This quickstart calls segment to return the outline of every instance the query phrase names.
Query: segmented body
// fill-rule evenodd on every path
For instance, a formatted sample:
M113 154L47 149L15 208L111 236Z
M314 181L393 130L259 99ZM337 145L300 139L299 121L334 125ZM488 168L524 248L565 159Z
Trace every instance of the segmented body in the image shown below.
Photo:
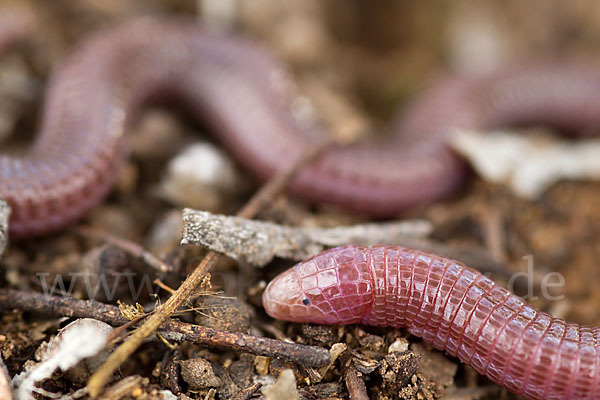
M591 328L565 322L526 304L522 299L479 273L455 261L419 251L395 246L379 246L371 247L345 246L329 250L292 268L273 280L265 291L263 303L268 313L273 317L292 321L337 324L361 323L380 326L407 327L410 333L422 338L425 342L456 357L493 381L530 399L600 399L600 328Z
M283 169L323 132L314 122L295 117L290 78L282 66L254 45L240 40L207 33L193 22L178 20L161 21L144 19L101 33L86 41L52 76L48 89L40 131L34 144L22 154L0 154L0 195L14 207L10 228L13 237L43 233L63 227L83 215L107 193L127 152L124 134L137 109L149 101L170 96L181 101L209 125L241 163L264 179ZM334 149L303 171L291 185L291 192L312 201L330 203L380 216L394 215L409 207L432 201L450 192L460 184L465 172L463 164L446 146L447 137L458 128L486 129L494 126L528 122L558 125L576 130L600 128L600 74L599 70L557 66L510 71L490 76L453 77L443 80L426 92L390 125L390 134L385 141ZM0 39L3 33L14 35L15 27L0 19Z

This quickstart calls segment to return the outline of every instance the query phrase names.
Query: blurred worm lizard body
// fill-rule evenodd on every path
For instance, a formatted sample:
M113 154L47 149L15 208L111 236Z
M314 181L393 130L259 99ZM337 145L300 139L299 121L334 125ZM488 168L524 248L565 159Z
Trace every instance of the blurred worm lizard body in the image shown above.
M352 324L359 323L380 326L407 327L409 332L421 338L427 343L456 357L493 381L530 399L600 399L600 328L591 328L565 322L526 304L523 300L479 273L455 261L415 250L392 246L359 247L350 245L328 250L282 273L269 284L263 296L263 304L268 314L277 319L324 324Z
M46 97L40 130L34 143L23 154L0 153L0 194L13 208L10 230L13 237L29 236L59 229L79 218L102 199L108 191L127 152L124 134L139 108L151 101L161 98L176 98L209 124L238 160L262 179L267 179L300 155L307 145L324 134L317 124L294 113L292 82L283 67L256 46L241 40L207 33L193 22L178 20L160 21L146 18L100 33L85 42L52 75ZM535 123L554 125L576 131L600 127L600 69L557 66L509 71L488 76L455 77L441 81L423 94L389 128L390 134L381 142L332 149L317 162L303 170L290 186L292 192L311 201L329 203L379 216L392 216L409 207L433 201L455 189L464 178L464 163L446 146L447 136L459 128L486 129L508 124ZM7 22L0 19L0 43L3 33L16 36L14 26L3 29Z

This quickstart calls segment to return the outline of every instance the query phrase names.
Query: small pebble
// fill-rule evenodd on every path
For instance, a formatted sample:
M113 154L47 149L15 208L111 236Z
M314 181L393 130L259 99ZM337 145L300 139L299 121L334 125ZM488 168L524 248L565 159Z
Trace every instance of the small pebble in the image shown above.
M382 378L382 387L386 388L390 388L391 391L398 391L410 382L413 375L416 373L419 366L417 355L411 351L407 351L405 352L393 352L387 355L380 363L379 372Z
M268 374L269 369L270 359L269 357L261 356L256 356L254 360L254 364L256 371L259 375L264 376Z
M358 337L359 343L363 349L368 350L379 352L385 348L385 342L383 337L376 335L368 334L363 331Z
M337 340L339 340L338 328L337 326L319 325L309 324L305 324L301 326L303 337L309 338L321 343L329 345L333 344Z
M167 200L179 206L215 211L221 210L229 198L239 192L242 186L239 174L233 163L223 151L208 143L198 143L188 146L185 150L170 161L165 176L162 180L159 187L160 194Z
M160 399L163 400L176 400L179 398L170 391L165 389L166 390L159 390L158 393Z
M207 296L202 296L198 302L197 307L201 309L201 313L196 314L195 319L196 324L210 327L216 329L234 332L249 333L250 329L251 308L244 302L235 297Z
M218 387L222 385L221 379L216 376L210 363L204 359L200 358L195 358L193 359L180 361L181 373L183 379L189 386L189 390L199 390L211 387Z
M388 348L388 353L399 352L405 352L409 349L409 345L408 341L404 338L397 338Z

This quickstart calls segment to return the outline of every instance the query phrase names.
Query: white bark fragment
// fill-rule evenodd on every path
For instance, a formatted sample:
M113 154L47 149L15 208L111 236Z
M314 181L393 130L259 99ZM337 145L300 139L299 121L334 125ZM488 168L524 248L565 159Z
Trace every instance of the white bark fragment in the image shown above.
M38 393L43 390L36 387L36 383L49 378L57 368L66 371L88 357L94 356L103 350L106 344L106 340L112 329L109 325L93 319L86 318L74 321L61 330L59 334L48 342L41 356L41 362L15 376L12 381L13 392L16 400L35 400L34 393ZM99 365L102 360L95 360L95 364Z
M257 221L236 217L212 214L208 212L189 209L183 209L184 228L182 244L194 244L201 245L226 255L236 260L245 262L255 266L263 266L270 262L274 256L288 259L299 260L308 258L317 254L326 248L350 243L368 245L381 243L392 244L402 244L407 238L426 237L431 231L432 227L428 221L422 220L399 221L386 223L372 223L332 228L296 227L284 226L269 222Z
M275 383L262 389L264 395L266 400L294 400L299 398L296 381L293 371L290 369L283 369L280 374L279 377Z
M515 134L509 132L481 133L469 131L460 131L453 137L451 144L454 149L468 159L477 172L485 179L494 183L503 183L509 186L516 194L526 198L536 198L555 182L565 179L577 179L596 180L600 179L600 140L577 140L576 142L555 138Z

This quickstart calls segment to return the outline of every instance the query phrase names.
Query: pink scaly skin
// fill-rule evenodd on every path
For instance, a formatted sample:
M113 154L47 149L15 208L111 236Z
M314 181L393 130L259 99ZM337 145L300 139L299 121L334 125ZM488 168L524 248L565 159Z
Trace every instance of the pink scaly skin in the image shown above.
M362 324L408 328L409 332L437 348L457 357L480 373L513 392L531 399L600 399L600 328L591 328L565 322L526 304L523 300L479 273L455 261L419 251L395 246L364 247L349 245L328 250L283 272L269 284L263 296L263 304L268 314L274 318L297 322L324 324Z
M31 147L21 154L0 154L0 197L8 201L13 209L9 232L14 237L25 237L60 229L81 217L102 199L109 190L127 153L125 134L139 107L160 98L175 98L205 120L238 160L263 180L286 168L309 144L324 134L317 124L296 118L292 105L294 97L290 77L282 66L255 45L241 40L208 33L191 21L179 20L162 21L146 18L103 32L86 41L53 74L48 88L40 131ZM600 69L559 66L543 66L507 71L486 76L455 77L442 80L423 94L391 125L387 139L380 143L366 142L355 146L333 149L312 165L304 169L291 185L291 192L310 201L329 203L378 216L393 216L408 208L433 201L453 191L465 177L464 163L446 146L447 137L459 128L482 129L521 123L535 123L561 126L573 131L600 131ZM13 19L0 17L0 48L21 36L23 31Z

